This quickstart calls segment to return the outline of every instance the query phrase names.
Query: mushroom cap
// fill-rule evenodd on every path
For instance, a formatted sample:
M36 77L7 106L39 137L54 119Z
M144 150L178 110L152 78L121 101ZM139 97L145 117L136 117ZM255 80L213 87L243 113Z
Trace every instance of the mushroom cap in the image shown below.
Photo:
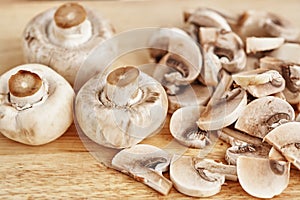
M129 106L116 106L105 103L99 98L103 92L104 87L106 84L105 78L100 74L95 76L85 83L77 94L75 105L75 113L79 126L88 137L97 143L107 147L118 148L126 148L138 143L147 137L158 132L162 127L166 118L168 107L167 96L161 84L151 77L141 72L138 81L139 89L142 94L142 98L138 101Z
M163 194L166 195L168 194L173 184L161 174L167 170L171 159L171 155L159 148L151 145L143 144L138 144L128 148L122 150L113 157L112 162L112 166L116 169L120 171L133 177L137 180L145 184Z
M216 194L221 191L221 186L225 181L225 175L220 174L216 173L212 173L208 171L203 172L203 176L206 176L208 180L203 179L199 173L196 169L194 163L193 158L189 156L181 156L176 158L174 156L171 162L170 169L170 178L173 183L175 188L180 192L189 196L198 197L207 197L212 196Z
M290 173L290 165L288 162L280 161L274 161L264 158L240 156L237 160L237 173L240 184L245 191L249 194L256 197L261 198L271 198L276 195L278 195L283 192L284 189L288 186Z
M277 97L269 96L265 96L267 97L262 97L254 100L249 103L240 115L234 127L239 130L247 133L250 135L262 138L271 130L277 125L279 125L284 122L288 120L293 120L295 117L294 108L287 102Z
M1 75L0 80L0 115L3 116L0 120L0 132L5 136L15 141L30 145L40 145L51 142L61 136L68 128L71 124L73 120L72 105L73 107L74 92L71 86L64 78L48 67L40 64L27 64L25 65L21 65L12 69ZM49 85L48 96L45 101L32 105L32 107L22 110L18 110L12 106L9 100L9 90L8 81L12 75L16 74L20 70L28 71L36 74L48 82Z
M247 103L247 94L245 90L241 88L236 88L231 91L227 92L220 98L215 101L211 106L207 106L205 111L200 114L200 117L197 123L200 129L207 130L217 130L222 128L228 126L233 123L238 119L242 112L245 108Z
M300 126L300 122L288 122L274 129L267 134L264 138L264 140L273 145L275 149L279 151L288 161L293 163L299 170L300 168L300 132L299 134Z
M190 106L186 107L183 107L175 111L172 116L170 120L170 131L172 135L177 141L186 146L191 147L200 148L204 148L212 143L217 140L217 136L216 132L209 132L199 129L196 123L199 117L201 112L205 111L205 107L201 106Z
M114 31L112 27L108 21L91 10L85 7L87 13L87 17L90 21L92 26L92 35L90 39L86 42L82 44L75 48L66 48L53 43L51 41L48 34L48 29L52 21L57 8L53 8L43 12L32 19L27 25L24 31L22 39L23 47L23 51L26 62L31 63L39 63L44 64L50 67L63 76L66 80L72 84L74 83L77 72L91 51L106 39L110 38Z

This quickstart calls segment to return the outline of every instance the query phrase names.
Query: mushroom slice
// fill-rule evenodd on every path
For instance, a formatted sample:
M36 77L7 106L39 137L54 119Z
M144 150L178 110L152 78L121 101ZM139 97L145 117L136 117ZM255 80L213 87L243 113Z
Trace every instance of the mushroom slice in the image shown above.
M163 176L162 173L167 170L172 156L163 150L151 145L142 144L138 144L130 148L122 150L113 157L112 162L112 166L116 169L132 177L136 180L143 183L148 186L164 195L167 195L172 187L172 182Z
M237 181L237 175L236 166L223 164L224 163L213 161L215 160L207 159L202 159L195 157L193 159L196 170L204 172L206 170L212 173L215 173L225 175L225 178L226 180Z
M275 70L279 72L283 71L281 69L281 68L284 63L283 61L273 57L269 56L266 56L260 59L259 60L259 67L263 69Z
M227 31L231 31L231 27L230 26L227 22L225 18L216 11L212 9L206 8L199 8L194 11L194 12L190 14L186 21L186 23L194 24L195 25L199 27L214 27L226 30Z
M285 86L285 81L283 77L282 77L280 73L274 70L258 69L254 70L248 71L232 75L233 80L239 85L249 92L249 93L255 97L261 97L266 96L280 92L284 90Z
M182 85L187 85L193 82L197 78L200 73L202 66L202 56L199 48L196 44L185 32L180 29L176 28L163 28L165 29L160 29L150 37L149 42L150 49L149 52L151 57L157 62L161 65L164 65L170 69L164 72L164 79L169 90L171 94L175 95L178 89ZM171 89L175 87L176 89Z
M205 107L201 106L191 106L187 107L184 107L179 109L174 112L170 120L170 131L173 137L182 144L187 146L189 147L200 148L204 148L209 145L213 143L217 140L217 137L216 132L211 132L203 130L202 130L197 126L196 122L198 119L200 115L200 113L204 111Z
M213 173L206 169L196 169L193 157L188 156L184 156L176 157L174 155L170 165L170 178L173 183L175 188L180 192L186 195L196 197L205 197L212 196L216 194L221 191L221 186L225 181L225 174Z
M72 107L74 98L74 91L67 81L53 70L46 66L38 64L26 64L14 68L1 75L0 80L0 132L6 137L18 142L30 145L41 145L53 141L62 135L72 123L73 119Z
M238 21L238 33L244 40L248 37L252 36L259 37L281 37L288 41L294 42L299 41L299 37L300 33L299 30L295 27L287 20L282 17L270 12L264 11L252 10L248 10L243 13L240 17Z
M244 143L242 144L230 147L226 150L225 159L229 165L236 165L238 157L242 156L253 157L268 158L269 152L271 147L269 145L265 145L262 143L259 145L252 144L246 143Z
M262 198L271 198L276 195L278 195L284 191L288 185L289 181L290 171L290 163L282 161L271 160L263 158L240 156L237 160L237 173L240 184L245 191L249 194L255 197Z
M117 148L126 148L138 143L150 135L158 132L162 127L165 121L168 107L167 96L161 84L151 77L139 71L136 67L130 66L116 68L108 74L105 78L100 74L93 77L82 87L78 93L75 104L75 113L80 127L87 136L98 144L108 147Z
M203 85L197 83L193 83L193 84L182 87L180 92L177 93L179 94L173 95L168 95L169 105L168 112L170 113L174 113L174 111L180 108L189 106L193 106L206 105L208 101L212 94L213 89L207 86L203 86Z
M272 147L269 152L269 159L273 160L282 161L287 161L285 157L278 151L273 147Z
M199 119L197 123L200 128L200 129L207 130L217 130L227 126L235 122L238 118L246 106L247 102L247 96L246 91L241 88L236 88L231 91L226 92L218 99L212 104L207 106L207 107L204 112L201 113Z
M267 134L264 139L266 141L275 147L275 149L279 151L288 161L292 163L300 170L300 133L299 135L300 122L289 122L287 123L282 125L276 128Z
M286 87L284 91L283 92L288 102L292 104L296 104L300 102L300 66L298 65L292 65L286 64L288 65L282 65L282 75L285 79L286 83Z
M280 46L280 47L273 51L269 53L269 56L279 59L285 62L289 62L297 64L300 64L300 44L294 43L284 43L284 44Z
M47 65L63 76L66 80L72 84L74 83L77 73L80 67L84 62L92 50L105 40L112 37L114 30L111 24L105 19L92 10L77 3L68 2L57 8L53 8L45 11L35 17L29 22L24 31L22 39L23 45L23 51L26 62L31 63L39 63Z
M232 137L237 140L242 142L244 143L240 143L239 141L238 145L243 144L247 144L261 145L262 143L262 139L255 137L250 135L231 128L226 127L221 130L222 133L231 137Z
M254 53L262 51L267 51L275 49L280 47L284 42L284 38L278 37L247 37L246 40L246 53Z
M287 102L279 98L271 96L262 97L254 100L249 103L240 115L235 125L235 128L241 131L248 133L248 134L259 138L263 138L267 133L276 127L286 122L294 120L295 114L293 107Z

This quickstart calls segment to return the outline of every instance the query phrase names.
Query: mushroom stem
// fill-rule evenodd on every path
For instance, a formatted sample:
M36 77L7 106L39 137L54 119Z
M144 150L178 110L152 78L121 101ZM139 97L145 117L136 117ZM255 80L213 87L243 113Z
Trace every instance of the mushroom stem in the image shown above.
M132 66L125 66L127 67L123 67L116 69L109 73L107 77L107 83L104 88L104 93L106 94L106 98L114 104L118 106L126 106L131 105L137 102L142 96L142 92L138 89L139 87L139 79L140 71L136 68Z
M29 71L23 70L19 70L16 74L12 75L8 81L9 91L9 100L15 108L19 110L23 110L28 108L32 106L34 104L41 101L46 97L48 90L48 84L43 80L41 78L38 74Z
M73 47L84 43L90 39L92 35L92 27L91 23L87 18L87 14L84 8L80 5L76 3L66 3L59 7L55 13L54 18L51 25L53 36L49 38L55 43L62 46L67 47Z
M237 171L236 166L232 165L227 165L213 161L213 160L206 159L202 159L194 157L193 159L194 165L196 170L203 169L205 169L211 172L212 173L216 173L225 175L225 178L226 180L237 181L238 177L237 176Z

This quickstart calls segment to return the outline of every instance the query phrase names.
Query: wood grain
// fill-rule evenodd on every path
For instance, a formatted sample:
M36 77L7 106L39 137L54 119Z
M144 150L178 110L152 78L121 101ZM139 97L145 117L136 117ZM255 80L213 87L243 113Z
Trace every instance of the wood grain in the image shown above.
M179 193L173 188L168 196L163 196L154 191L141 183L135 181L131 178L112 169L107 168L97 161L86 149L77 133L75 126L73 124L64 135L52 143L36 147L27 146L11 141L0 134L0 199L123 199L191 199ZM213 1L196 0L190 1L154 1L85 1L81 3L95 9L111 20L118 32L143 27L182 26L182 10L202 6L210 7L232 13L237 13L250 8L272 11L285 16L300 28L300 14L298 10L300 6L300 2L296 0L280 1L269 0L263 1L255 0L237 1L239 0ZM21 47L21 36L25 26L31 18L40 12L52 7L60 5L62 1L14 1L3 0L0 4L0 73L24 62ZM169 122L168 120L159 134L147 139L143 143L153 144L159 147L175 151L179 149L179 145L171 136L168 128ZM254 199L242 190L238 183L227 181L220 193L210 199ZM279 196L274 199L295 199L300 198L300 174L298 170L292 169L289 187ZM219 140L216 145L208 152L207 157L216 159L224 160L224 152L227 145ZM188 149L185 154L203 154L203 152L193 149Z

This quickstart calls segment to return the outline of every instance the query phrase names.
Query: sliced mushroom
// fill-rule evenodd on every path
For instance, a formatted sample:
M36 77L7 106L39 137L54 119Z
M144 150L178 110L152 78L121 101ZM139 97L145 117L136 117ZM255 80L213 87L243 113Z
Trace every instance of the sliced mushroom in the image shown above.
M299 29L295 27L287 20L282 17L270 12L264 11L252 10L248 10L243 13L240 17L238 21L238 33L244 40L248 37L252 36L259 37L281 37L288 41L295 42L299 41L300 37L299 38L300 33Z
M192 24L198 27L214 27L226 30L227 31L231 31L231 27L230 26L227 22L225 18L216 11L212 9L208 8L199 8L197 9L187 17L186 22L187 23Z
M221 191L221 186L225 181L225 176L226 175L212 172L206 169L196 169L195 164L193 157L188 156L184 156L176 157L174 156L171 162L170 169L170 178L173 183L175 188L180 192L186 195L196 197L205 197L212 196L216 194Z
M168 71L164 71L164 81L166 82L165 87L169 87L168 93L175 95L181 85L187 85L193 82L198 76L201 70L202 66L202 56L200 50L196 44L185 32L180 29L176 28L163 29L159 29L156 33L152 35L149 41L150 50L149 51L150 55L155 61L161 65L164 65L168 67ZM175 90L172 88L177 88Z
M5 136L15 141L30 145L40 145L51 142L61 136L66 131L73 121L73 117L72 108L74 96L74 91L67 81L53 70L46 66L38 64L26 64L14 68L1 75L0 80L0 132Z
M272 147L269 152L269 159L273 160L282 161L287 161L283 155L273 147Z
M264 139L266 141L275 147L275 149L279 151L284 157L296 167L300 170L300 133L299 135L300 122L289 122L287 123L282 125L276 128L267 134Z
M32 63L39 63L44 64L52 68L68 80L72 84L74 83L77 72L87 57L90 51L106 39L111 37L114 31L112 27L108 21L91 10L76 3L66 3L57 8L50 9L38 15L31 20L26 27L23 36L23 51L27 62Z
M276 127L286 122L294 120L295 116L294 110L292 106L287 102L279 98L271 96L263 97L254 100L249 103L240 115L235 125L235 128L244 132L248 133L248 134L259 138L263 138L267 133Z
M262 144L262 139L255 137L250 135L231 128L226 127L224 128L220 131L224 134L234 138L236 140L241 141L237 143L237 145L248 144L253 144L257 146ZM242 142L244 143L241 143Z
M143 183L148 186L164 195L167 195L172 187L172 182L163 176L161 173L167 171L172 156L163 150L151 145L142 144L138 144L130 148L122 150L113 157L112 162L112 167L132 177L136 180Z
M283 61L298 64L300 64L300 44L292 43L284 43L284 44L280 46L280 47L273 51L269 53L269 56L279 59Z
M199 34L200 42L203 46L203 52L211 52L216 55L219 59L222 67L223 68L230 72L236 72L240 71L245 68L246 64L246 56L245 52L243 48L243 43L239 36L233 32L229 31L225 31L221 29L205 28L200 28Z
M279 48L284 42L284 38L278 37L247 37L246 40L246 53L253 53L255 54L256 52L273 50Z
M212 88L196 83L191 83L193 84L182 87L180 92L177 93L179 94L173 95L168 95L169 106L168 111L169 113L173 113L178 109L184 107L191 106L195 106L206 105L212 94L213 90Z
M138 143L148 136L155 133L161 129L166 118L168 106L167 97L165 92L161 84L149 76L139 71L136 67L130 66L126 66L114 70L109 73L105 79L102 75L97 75L88 81L79 91L76 100L75 113L79 126L88 137L97 143L107 147L120 148L126 148Z
M275 70L279 72L283 71L281 69L281 68L284 63L283 61L273 57L269 56L266 56L260 59L259 60L259 67L264 69Z
M238 180L236 168L236 166L223 164L224 163L213 161L215 160L207 159L202 159L194 157L193 159L196 170L197 170L202 173L205 173L205 171L210 171L208 172L215 173L225 175L225 179L227 180L236 181Z
M200 129L207 130L217 130L227 126L235 122L245 107L247 103L247 96L246 91L241 88L236 88L231 91L227 91L222 89L226 83L223 81L221 81L206 108L205 111L200 114L200 117L197 123Z
M245 143L240 145L230 147L226 150L225 159L229 165L236 165L238 157L243 156L251 157L268 158L269 152L271 147L262 143L259 145Z
M271 198L276 195L278 195L284 191L288 185L289 181L290 171L290 163L282 161L271 160L264 158L252 157L240 156L237 160L237 173L239 181L243 189L249 194L255 197L262 198Z
M187 146L189 147L200 148L204 148L209 145L213 143L217 140L217 136L216 132L214 132L202 130L197 126L196 122L198 119L200 115L200 113L204 111L205 107L201 106L190 106L188 107L184 107L179 109L174 112L170 120L170 131L173 137L182 144Z
M239 85L249 92L252 96L257 97L261 97L266 96L280 92L284 90L285 86L285 81L283 77L282 77L280 73L274 70L258 69L254 70L239 73L232 76L233 80Z
M287 101L292 104L296 104L300 102L300 66L298 65L283 65L282 68L282 75L285 79L286 83L286 87L284 91L283 92L285 96Z

